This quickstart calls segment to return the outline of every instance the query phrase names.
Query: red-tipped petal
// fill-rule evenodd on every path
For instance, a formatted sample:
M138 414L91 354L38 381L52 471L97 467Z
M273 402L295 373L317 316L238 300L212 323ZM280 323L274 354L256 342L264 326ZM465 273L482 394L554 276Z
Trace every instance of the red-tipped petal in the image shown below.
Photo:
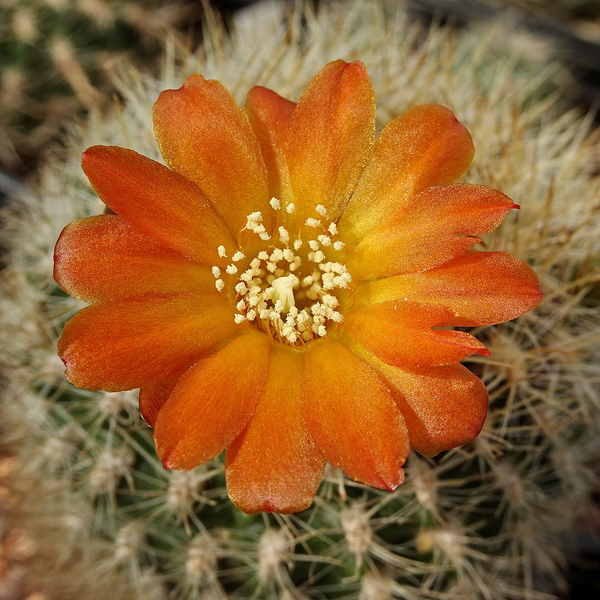
M319 447L332 464L342 469L350 478L381 489L393 490L404 480L402 467L409 450L406 427L389 391L372 368L339 343L327 340L312 343L306 354L306 367L304 385L304 415L308 428Z
M517 206L508 197L496 190L482 186L465 184L456 184L451 186L432 187L413 197L410 208L403 207L393 212L388 218L370 231L349 256L348 265L354 277L363 280L405 273L414 273L435 267L463 254L472 246L481 240L476 236L493 231L503 220L508 212Z
M188 470L220 454L240 432L249 420L263 390L267 373L271 343L268 336L256 331L241 335L210 357L204 358L186 372L180 379L166 402L162 407L156 420L154 434L159 458L167 468Z
M273 349L266 386L251 421L239 437L228 448L226 460L226 477L228 493L233 502L243 511L252 514L260 511L286 513L301 511L309 507L320 483L325 461L307 430L301 411L303 383L304 360L302 355L293 350L278 346Z
M245 224L247 215L254 211L262 211L266 226L270 225L270 213L267 174L259 144L245 112L239 108L226 88L218 81L205 79L199 75L190 75L180 89L163 91L155 103L153 112L155 133L163 157L170 167L198 185L227 224L234 237Z
M89 306L78 313L66 324L58 344L58 352L66 366L66 378L77 387L110 391L127 390L145 386L163 378L169 378L194 363L207 351L233 334L239 327L234 323L232 309L224 298L214 293L134 298Z
M267 168L270 194L283 202L284 205L292 201L290 188L289 173L285 156L285 140L287 136L289 124L296 104L283 98L276 93L264 87L254 87L248 93L245 106L250 122L259 141L264 161Z
M291 121L287 141L287 159L295 201L298 212L298 223L303 224L307 216L319 217L313 210L318 203L327 209L329 217L336 220L353 191L364 168L372 155L375 131L375 104L373 91L365 66L357 61L349 64L338 59L324 67L301 96Z
M198 187L188 180L159 163L130 150L113 146L93 146L83 153L82 167L99 197L111 209L135 229L167 247L177 251L189 258L212 265L217 257L216 250L219 245L224 245L230 253L235 251L235 244L222 220L218 217Z
M88 302L106 301L121 297L152 293L189 292L193 291L208 292L214 290L214 279L208 267L201 265L135 231L119 217L114 215L102 215L74 221L65 227L56 245L54 256L54 277L58 284L70 295Z
M452 326L474 326L501 323L515 318L537 306L542 299L537 275L525 262L504 252L486 252L470 251L465 254L429 271L386 278L367 283L358 288L356 296L357 305L368 305L399 299L442 305L452 310L455 314L447 323Z
M410 198L428 187L454 183L468 168L473 158L474 152L473 142L467 130L447 108L437 105L418 105L393 121L384 128L376 144L373 158L367 167L339 223L340 230L343 234L360 239L372 228L398 208L409 208Z
M343 332L368 348L377 356L386 363L402 367L421 367L456 363L475 353L489 356L489 352L482 343L468 333L449 330L433 330L432 327L443 327L453 316L453 312L443 306L429 305L403 301L391 301L356 309L346 315Z

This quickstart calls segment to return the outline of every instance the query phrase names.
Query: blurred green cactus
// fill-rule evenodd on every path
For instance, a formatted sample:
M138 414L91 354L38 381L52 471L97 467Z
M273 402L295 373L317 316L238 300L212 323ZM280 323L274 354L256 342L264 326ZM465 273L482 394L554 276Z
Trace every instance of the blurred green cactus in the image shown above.
M31 160L44 144L55 137L64 125L65 120L81 109L104 105L111 89L103 68L111 58L126 55L140 65L153 65L159 55L166 32L190 18L195 6L190 2L165 2L160 0L0 0L0 164L15 169L24 168L23 162Z
M560 109L556 98L546 94L553 68L524 54L498 53L513 32L491 28L456 33L443 28L426 31L410 22L403 11L359 1L339 10L285 12L279 3L267 3L237 17L237 34L230 39L214 27L196 53L172 57L159 79L144 77L133 67L123 69L116 84L125 103L104 119L94 115L72 140L68 160L46 165L39 186L20 197L4 215L3 243L10 246L9 264L4 271L0 325L4 343L0 353L8 392L2 415L4 442L14 448L20 462L13 478L38 493L25 495L20 525L28 530L46 571L28 579L27 593L41 592L51 599L90 599L335 598L431 600L548 600L562 590L563 540L592 510L592 493L598 486L600 316L598 310L600 231L597 170L598 146L588 139L589 120ZM524 258L537 269L546 298L539 308L514 322L476 332L493 353L469 364L490 389L490 413L483 432L473 444L427 459L413 453L408 460L406 482L393 493L380 492L346 479L338 470L329 467L312 509L296 515L244 515L227 500L221 460L214 460L189 472L166 472L155 455L151 431L138 416L136 392L103 393L76 389L65 382L54 345L63 325L81 305L58 289L51 276L53 244L65 223L104 211L79 169L79 151L94 143L117 144L158 159L151 123L151 107L160 89L179 86L192 71L220 80L241 102L248 88L262 84L294 100L325 62L339 58L362 60L367 66L375 89L381 126L416 103L437 102L450 107L473 135L477 154L466 179L501 189L523 207L484 243Z

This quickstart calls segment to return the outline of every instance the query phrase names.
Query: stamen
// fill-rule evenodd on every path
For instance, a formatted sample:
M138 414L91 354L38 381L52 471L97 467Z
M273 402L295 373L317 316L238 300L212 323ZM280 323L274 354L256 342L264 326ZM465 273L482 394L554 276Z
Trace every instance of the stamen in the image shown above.
M239 324L249 322L269 335L273 340L294 346L304 345L316 337L325 337L328 333L328 326L343 322L343 314L337 310L341 302L337 295L339 290L349 289L351 277L345 265L334 258L333 251L344 249L344 243L339 240L333 241L332 237L338 234L337 226L328 220L326 206L319 204L314 208L323 219L307 218L304 226L314 229L312 233L300 234L277 224L271 232L267 231L260 211L250 213L246 218L246 225L240 232L246 230L252 232L265 242L272 240L253 256L247 257L247 251L238 250L233 255L230 263L223 269L230 279L221 279L222 268L215 266L211 268L217 290L221 293L228 285L232 293L231 297L235 306L234 323ZM276 198L271 198L270 206L275 211L281 210L283 204ZM288 215L295 212L295 205L291 203L284 207ZM225 247L219 246L218 253L221 258L226 257ZM240 269L238 265L243 260L249 260L249 266ZM309 246L307 251L300 252L305 243Z
M280 241L283 243L287 243L289 240L289 234L285 227L281 226L278 228Z

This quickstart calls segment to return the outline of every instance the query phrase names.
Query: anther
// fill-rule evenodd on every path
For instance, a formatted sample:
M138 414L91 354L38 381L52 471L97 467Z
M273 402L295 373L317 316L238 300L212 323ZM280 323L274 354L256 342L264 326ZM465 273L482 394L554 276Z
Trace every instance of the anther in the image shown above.
M289 240L289 234L285 227L281 226L278 228L280 241L283 243L287 243Z

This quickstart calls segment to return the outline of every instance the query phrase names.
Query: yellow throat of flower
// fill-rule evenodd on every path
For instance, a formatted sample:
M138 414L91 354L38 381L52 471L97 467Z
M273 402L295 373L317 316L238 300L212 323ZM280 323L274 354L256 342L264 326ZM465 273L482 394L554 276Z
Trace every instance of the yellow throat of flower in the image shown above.
M296 207L290 203L283 209L278 198L271 198L270 205L277 215L272 233L266 230L261 212L253 212L246 217L246 223L238 236L239 249L224 268L214 265L212 269L217 290L231 299L235 306L234 320L238 325L250 324L264 331L279 342L298 347L311 340L328 335L328 327L343 321L342 313L338 310L343 291L351 291L351 276L344 262L345 245L338 237L337 225L329 220L324 206L318 204L315 209L319 218L307 218L302 225L294 227ZM217 248L218 259L227 259L225 247Z

